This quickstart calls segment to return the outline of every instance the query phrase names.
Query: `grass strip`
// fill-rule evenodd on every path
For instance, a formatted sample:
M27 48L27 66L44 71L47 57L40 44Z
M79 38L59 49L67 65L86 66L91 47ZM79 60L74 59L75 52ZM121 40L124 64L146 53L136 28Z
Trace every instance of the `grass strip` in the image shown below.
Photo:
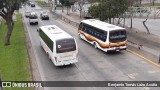
M16 20L15 25L12 34L10 42L11 42L11 45L7 46L4 45L5 36L7 32L7 27L4 21L4 19L2 25L0 27L0 69L2 76L2 80L5 81L31 81L31 73L30 68L28 55L27 50L25 39L24 29L22 21L22 16L21 14L17 14L17 22ZM32 90L32 88L5 88L5 90Z

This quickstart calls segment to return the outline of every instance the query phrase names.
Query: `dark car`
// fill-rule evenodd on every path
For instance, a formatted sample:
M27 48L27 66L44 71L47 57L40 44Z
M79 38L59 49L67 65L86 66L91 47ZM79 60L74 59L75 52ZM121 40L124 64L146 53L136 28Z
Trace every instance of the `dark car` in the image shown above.
M45 20L49 20L49 16L48 13L43 11L42 13L41 11L40 17L43 21L45 18Z
M33 3L31 3L31 7L35 7L35 4Z

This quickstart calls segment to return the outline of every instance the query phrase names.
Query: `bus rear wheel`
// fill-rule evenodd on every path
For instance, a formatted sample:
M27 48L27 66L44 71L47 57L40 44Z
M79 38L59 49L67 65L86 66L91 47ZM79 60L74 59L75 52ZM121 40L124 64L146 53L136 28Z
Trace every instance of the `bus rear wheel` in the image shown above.
M82 39L80 33L79 35L79 39Z
M95 42L94 41L94 46L97 50L97 46Z

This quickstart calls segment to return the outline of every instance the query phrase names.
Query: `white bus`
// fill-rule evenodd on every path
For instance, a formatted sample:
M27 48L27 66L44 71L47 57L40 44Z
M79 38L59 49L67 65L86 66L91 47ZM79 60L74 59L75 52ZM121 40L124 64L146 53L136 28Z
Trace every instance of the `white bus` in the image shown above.
M124 50L126 49L127 41L126 29L121 27L106 23L107 22L103 22L95 19L86 19L88 20L84 20L79 24L78 33L79 37L82 39L83 39L93 45L94 45L95 49L96 48L102 49L101 50L106 52L109 51L117 51Z
M47 26L42 26L38 29L37 30L39 33L40 40L40 44L44 49L44 51L48 54L49 60L50 58L52 62L53 62L55 66L61 66L66 65L73 64L77 62L78 62L78 56L77 58L78 50L78 49L76 41L73 37L55 25L45 25Z

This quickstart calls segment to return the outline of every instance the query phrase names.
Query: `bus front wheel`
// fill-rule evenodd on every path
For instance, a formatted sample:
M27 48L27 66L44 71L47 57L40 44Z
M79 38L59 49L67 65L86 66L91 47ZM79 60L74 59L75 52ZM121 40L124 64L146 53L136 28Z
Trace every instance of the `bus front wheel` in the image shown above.
M46 52L48 56L49 60L51 60L51 58L48 52Z

